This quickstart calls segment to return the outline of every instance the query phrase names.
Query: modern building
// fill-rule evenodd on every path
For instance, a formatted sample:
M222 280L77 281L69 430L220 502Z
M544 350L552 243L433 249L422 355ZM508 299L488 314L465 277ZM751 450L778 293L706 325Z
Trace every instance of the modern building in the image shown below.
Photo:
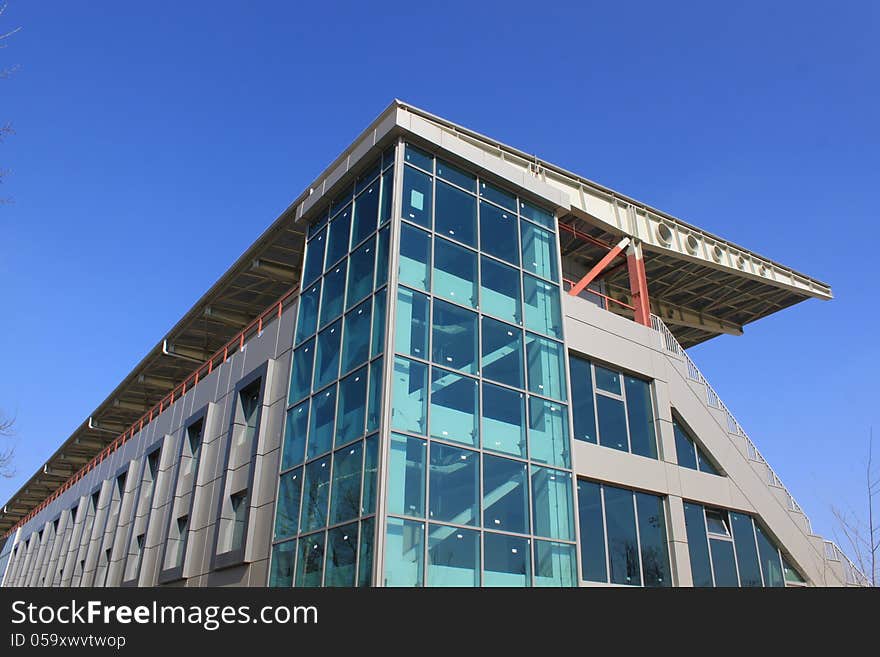
M810 298L831 299L830 286L608 188L396 100L293 203L164 337L1 510L0 575L4 586L443 586L839 586L864 584L864 577L834 544L814 534L806 516L685 350L720 334L741 335L746 324Z

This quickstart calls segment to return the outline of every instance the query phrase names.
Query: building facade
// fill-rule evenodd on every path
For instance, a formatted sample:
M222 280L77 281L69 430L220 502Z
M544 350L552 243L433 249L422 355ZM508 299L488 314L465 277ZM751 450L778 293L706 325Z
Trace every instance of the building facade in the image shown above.
M719 334L741 334L745 324L808 298L831 298L830 287L639 202L396 100L269 228L3 508L0 571L3 586L704 586L839 586L864 584L864 578L833 543L814 535L806 516L684 349Z

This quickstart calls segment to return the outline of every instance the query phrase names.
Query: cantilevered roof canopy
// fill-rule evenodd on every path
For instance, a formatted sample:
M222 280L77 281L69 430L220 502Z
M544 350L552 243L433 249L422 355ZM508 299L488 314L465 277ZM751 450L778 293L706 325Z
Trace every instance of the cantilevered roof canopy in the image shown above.
M39 471L0 509L0 531L9 530L117 437L129 429L198 367L266 309L298 284L307 226L360 172L400 135L500 183L517 187L522 195L554 208L561 224L565 224L610 245L626 235L642 243L653 312L661 316L685 347L724 333L741 334L743 325L810 297L829 299L832 292L827 285L573 173L409 105L395 100L275 221L64 442ZM585 272L604 255L600 247L559 231L565 271L572 278ZM604 280L611 297L627 297L626 268L611 267ZM145 305L161 302L161 290L144 294Z

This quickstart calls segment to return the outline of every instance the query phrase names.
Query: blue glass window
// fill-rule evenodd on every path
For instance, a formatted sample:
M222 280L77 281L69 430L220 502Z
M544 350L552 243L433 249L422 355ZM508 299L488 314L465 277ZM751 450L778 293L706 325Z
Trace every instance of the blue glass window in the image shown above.
M703 507L694 503L684 502L684 510L687 536L693 582L695 587L711 587L713 584Z
M424 517L425 511L427 440L392 433L390 453L388 488L388 513Z
M432 155L409 144L406 144L404 154L404 160L408 163L421 168L429 172L433 172L433 157Z
M358 578L358 587L372 587L373 547L375 527L374 518L369 518L361 521L359 547Z
M309 401L308 400L292 408L287 413L281 470L286 470L301 463L304 458L307 433L308 429Z
M274 539L277 540L295 536L298 530L302 482L302 467L284 474L280 478L277 507L275 522Z
M299 302L299 316L297 321L296 344L309 337L314 334L317 328L318 318L318 310L322 287L320 280L318 283L307 290L301 296Z
M378 160L370 165L371 166L358 176L355 186L354 193L359 195L366 189L372 187L378 176L381 168L381 164ZM355 213L357 215L357 209Z
M325 536L324 532L304 537L299 541L300 554L297 563L295 583L297 587L320 587L322 582L325 541Z
M482 312L492 315L500 319L517 324L522 324L520 281L519 272L514 269L482 255L481 260L481 279L480 302Z
M523 269L554 282L558 282L558 278L556 242L556 235L527 222L522 222L521 227Z
M415 521L389 517L387 521L385 557L385 585L389 587L421 587L424 580L424 568L425 532L424 523Z
M392 399L392 417L391 426L396 429L425 435L427 428L426 416L428 393L427 374L427 366L421 363L396 356L394 363Z
M756 522L755 527L756 536L759 550L764 586L771 587L784 587L785 585L779 552L770 539Z
M377 289L387 282L389 261L388 258L390 231L387 226L380 230L378 235L376 264L375 287Z
M673 418L673 427L678 465L694 470L698 469L697 459L694 444L679 423Z
M429 516L431 520L453 523L463 525L479 525L479 454L474 451L457 448L440 443L432 443L430 449Z
M307 244L307 251L303 274L302 284L304 288L320 277L324 270L324 261L326 240L326 230L323 230Z
M481 364L484 377L518 388L524 387L523 346L522 330L487 317L482 317L482 341Z
M555 219L553 213L537 207L525 202L520 201L520 215L545 227L551 230L555 229Z
M378 226L378 218L380 181L376 178L368 185L366 190L359 194L355 200L351 246L354 247L366 238Z
M384 351L386 312L386 307L387 289L382 289L374 295L373 324L372 330L371 357L373 357Z
M480 202L479 208L480 214L480 243L482 251L506 261L519 267L520 261L520 253L517 235L517 219L515 213L503 210L486 202Z
M323 326L337 317L342 314L344 305L346 278L347 262L341 262L328 273L324 279L322 300L320 316L320 326Z
M657 458L657 448L654 424L654 418L650 387L648 382L625 375L624 380L628 420L629 424L631 449L632 453L655 459Z
M483 523L484 527L501 531L521 533L529 533L530 522L529 517L528 474L527 465L523 462L484 454L483 459Z
M329 233L325 266L325 270L333 265L348 252L349 248L350 231L351 223L351 206L349 205L331 220L329 227Z
M606 554L605 549L605 533L600 488L599 484L578 480L577 484L580 537L581 559L583 578L588 581L607 582Z
M734 547L732 542L724 540L714 539L709 540L716 587L738 587L739 585L734 554Z
M572 401L574 439L592 443L597 443L595 410L593 396L592 378L590 362L580 358L570 355L569 360L572 391L571 397Z
M639 555L633 494L631 491L605 485L604 495L610 568L610 578L612 583L634 585L641 585Z
M463 305L475 308L477 304L477 256L475 252L469 250L442 239L435 239L434 251L433 290L435 295L442 297Z
M395 351L424 359L428 359L429 297L400 286L398 292L396 316Z
M599 445L624 451L628 451L628 445L626 423L626 416L623 402L603 395L596 395L597 412L599 421Z
M474 374L477 372L477 314L447 303L435 300L433 313L432 360L441 365Z
M350 211L350 203L354 193L354 185L350 185L336 196L330 206L329 211L329 215L332 220L345 206L349 205L349 207L345 209Z
M566 400L566 389L563 347L560 343L536 336L531 334L527 334L526 347L528 366L528 375L529 391L560 400Z
M432 178L428 175L410 167L404 167L403 192L403 218L418 224L427 228L431 228L432 202Z
M427 586L458 587L475 587L480 585L480 532L442 525L433 524L429 524L428 560Z
M361 501L360 502L362 465L362 443L358 442L336 451L333 456L332 493L331 497L330 524L337 524L358 517L360 513Z
M485 181L481 181L479 193L481 197L493 202L511 211L515 212L517 206L516 201L516 197L512 194L497 187Z
M313 338L296 349L293 354L292 362L291 383L289 393L288 402L293 403L307 396L311 390L315 344L315 339Z
M400 283L428 292L430 284L431 238L428 233L405 224L401 226L400 241L399 275Z
M476 177L456 167L438 159L436 172L438 177L454 184L473 193L476 193Z
M289 587L293 585L294 565L297 543L296 539L273 545L271 561L271 570L269 584L270 587Z
M358 438L364 434L366 410L367 376L367 368L363 367L339 382L338 406L336 422L336 434L335 445L342 445Z
M383 380L383 358L379 357L370 364L370 377L368 395L367 428L366 429L367 433L377 430L379 425L381 410L381 403Z
M364 470L361 514L366 515L374 512L376 504L376 484L378 460L378 435L373 435L366 439L364 445Z
M358 524L357 522L330 530L327 535L327 551L324 586L329 587L354 587L356 580L356 569L358 546Z
M345 321L341 372L345 373L362 363L367 361L369 357L370 330L371 326L370 300L367 301L348 313L345 317Z
M532 489L533 533L539 536L574 541L572 474L568 472L537 466L531 466Z
M479 385L476 380L434 367L432 371L430 406L430 436L444 440L461 443L471 446L478 446L478 416Z
M436 233L474 247L476 246L477 204L474 196L458 189L441 181L437 181L436 192L435 228Z
M640 552L645 587L671 587L671 578L666 530L664 506L662 498L645 493L635 492L638 519Z
M371 238L352 253L349 259L348 287L347 292L346 309L350 308L367 296L373 289L373 280L375 253L375 239Z
M571 467L569 447L568 416L566 407L558 403L534 397L529 397L529 455L532 460L551 465L567 468Z
M484 532L484 562L483 585L497 587L520 587L529 586L531 582L531 552L529 539L488 532Z
M598 389L607 391L617 395L621 395L620 376L618 373L603 367L596 365L595 370L596 386Z
M336 387L335 385L312 397L312 407L307 454L307 458L311 459L330 450L333 442L334 426L336 411Z
M526 454L525 397L523 393L483 382L483 403L481 419L481 428L483 448L525 458Z
M340 342L342 322L338 321L319 333L317 341L316 358L313 389L318 390L338 378L339 370Z
M734 542L741 587L761 587L763 583L761 577L756 541L751 517L740 513L730 512L730 519Z
M382 196L380 208L380 215L379 219L380 225L390 219L392 211L393 189L393 169L389 169L382 175Z
M575 549L575 545L543 541L535 541L535 586L548 587L570 587L577 585L577 571Z
M559 339L562 339L562 325L559 288L526 274L523 277L523 288L525 315L525 324L527 328Z
M330 490L330 457L328 456L308 463L305 468L305 479L303 493L301 531L306 532L324 527L327 519L327 508Z

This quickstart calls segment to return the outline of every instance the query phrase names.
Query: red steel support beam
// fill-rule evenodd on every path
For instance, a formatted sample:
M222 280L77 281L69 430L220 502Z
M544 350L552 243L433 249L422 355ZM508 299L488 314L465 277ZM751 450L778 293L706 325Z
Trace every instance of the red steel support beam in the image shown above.
M627 252L627 261L631 293L632 297L631 302L635 309L635 315L634 320L638 323L650 327L651 323L650 301L649 297L642 250L640 244L634 244Z
M628 237L624 237L621 241L606 254L596 265L569 290L568 294L572 296L577 296L593 282L602 272L626 247L630 240Z

